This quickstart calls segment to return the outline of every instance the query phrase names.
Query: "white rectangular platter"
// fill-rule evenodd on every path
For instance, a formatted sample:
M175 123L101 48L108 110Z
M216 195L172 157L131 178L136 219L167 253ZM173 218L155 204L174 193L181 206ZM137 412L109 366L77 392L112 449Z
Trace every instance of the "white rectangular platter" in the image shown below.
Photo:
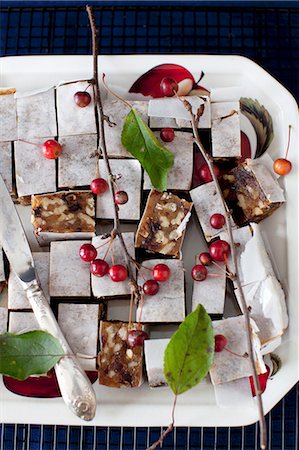
M205 71L204 86L208 88L220 87L239 86L243 97L255 98L268 109L273 119L275 137L268 151L273 159L283 156L287 139L288 125L292 125L291 147L289 153L293 166L293 171L284 180L280 180L286 191L286 204L261 223L271 254L272 263L287 295L287 304L290 320L289 328L283 338L282 345L275 351L282 359L282 367L273 379L269 380L263 399L266 413L292 388L298 380L298 244L298 110L295 100L287 90L259 66L250 60L239 56L169 55L130 55L128 56L105 56L99 58L99 73L105 72L107 83L120 86L125 92L140 75L156 65L164 63L175 63L186 67L197 80L201 71ZM116 426L160 426L169 424L173 397L171 391L166 388L150 390L146 384L138 389L112 389L94 384L98 401L96 417L87 425ZM88 56L32 56L3 58L0 85L4 87L15 87L20 91L36 89L53 85L63 80L86 79L92 76L92 58ZM176 413L176 426L237 426L250 424L258 420L257 408L239 408L233 407L217 408L212 385L204 381L197 387L179 397ZM1 381L0 386L0 422L52 424L85 425L70 412L61 399L37 399L18 396L6 390ZM184 260L187 274L189 274L196 254L204 249L204 242L197 225L193 219L188 228L183 249ZM30 226L28 209L18 206L33 250L37 250ZM191 292L190 281L187 285L187 307L190 307ZM198 246L194 246L194 240L191 236L196 238Z

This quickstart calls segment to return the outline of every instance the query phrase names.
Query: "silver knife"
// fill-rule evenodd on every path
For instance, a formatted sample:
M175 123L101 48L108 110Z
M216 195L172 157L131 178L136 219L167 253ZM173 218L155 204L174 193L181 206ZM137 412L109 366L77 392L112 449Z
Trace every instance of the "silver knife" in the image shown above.
M0 242L12 267L17 275L26 292L28 298L40 328L48 332L59 340L64 351L67 356L63 356L55 366L56 375L62 396L67 406L79 417L84 420L89 421L94 418L96 409L96 397L92 386L88 378L76 359L61 331L53 313L37 281L32 254L19 217L3 180L0 175Z

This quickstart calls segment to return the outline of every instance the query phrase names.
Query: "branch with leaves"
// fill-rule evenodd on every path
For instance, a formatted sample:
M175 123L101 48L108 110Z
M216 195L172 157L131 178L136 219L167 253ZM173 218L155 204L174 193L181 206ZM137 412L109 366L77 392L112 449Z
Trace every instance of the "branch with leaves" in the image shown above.
M250 321L250 314L247 307L238 271L238 267L235 247L231 223L231 215L223 197L216 173L215 172L212 159L203 146L198 133L198 123L203 112L204 111L200 111L195 115L193 114L191 104L185 99L180 99L190 114L190 118L193 132L196 144L210 171L216 190L218 196L226 212L225 217L225 221L229 244L230 244L232 261L235 272L230 274L230 278L235 284L238 290L242 310L245 318L247 347L248 347L248 356L251 366L259 413L260 433L260 449L266 449L267 441L267 432L262 400L261 395L262 392L260 386L255 361Z

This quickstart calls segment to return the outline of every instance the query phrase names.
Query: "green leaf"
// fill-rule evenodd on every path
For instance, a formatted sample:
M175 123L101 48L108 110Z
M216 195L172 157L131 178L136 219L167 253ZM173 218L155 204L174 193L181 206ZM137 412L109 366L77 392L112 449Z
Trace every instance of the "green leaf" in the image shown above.
M195 386L206 376L213 361L214 349L214 334L211 320L205 309L202 305L198 305L195 311L189 314L181 324L176 332L172 337L164 353L164 373L168 383L175 395L181 394Z
M256 132L257 138L257 148L255 158L261 156L267 149L271 143L274 137L273 124L272 118L270 114L267 109L256 100L254 100L251 98L240 98L240 107L242 112L250 121L254 128Z
M167 188L167 175L174 162L174 156L169 150L162 145L133 107L126 117L122 131L121 140L123 145L141 164L144 170L148 173L153 187L159 191L165 191Z
M5 333L0 336L0 373L10 376L19 380L23 380L27 378L31 375L38 375L48 372L59 360L64 353L59 341L50 334L44 331L37 330L19 334Z

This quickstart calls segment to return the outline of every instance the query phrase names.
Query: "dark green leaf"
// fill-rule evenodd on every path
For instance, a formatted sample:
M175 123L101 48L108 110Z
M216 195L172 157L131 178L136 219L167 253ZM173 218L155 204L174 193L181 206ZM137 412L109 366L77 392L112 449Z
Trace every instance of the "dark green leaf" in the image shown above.
M64 353L59 341L50 334L44 331L37 330L21 334L3 333L0 337L0 373L6 375L10 376L19 380L23 380L27 378L31 375L38 375L48 372L59 360Z
M262 155L267 149L271 143L274 137L273 124L272 118L270 114L267 109L256 100L249 98L240 98L240 105L242 113L249 119L253 126L256 132L257 138L257 149L255 157L256 158Z
M164 357L164 373L168 383L175 395L179 395L195 386L206 376L213 361L214 349L214 334L211 319L202 305L198 305L195 311L194 311L187 316L171 339L165 350Z
M144 170L148 173L153 187L159 191L163 191L167 189L167 176L169 169L173 166L174 157L172 153L162 145L138 114L133 107L127 116L123 127L121 139L124 146L141 164Z

